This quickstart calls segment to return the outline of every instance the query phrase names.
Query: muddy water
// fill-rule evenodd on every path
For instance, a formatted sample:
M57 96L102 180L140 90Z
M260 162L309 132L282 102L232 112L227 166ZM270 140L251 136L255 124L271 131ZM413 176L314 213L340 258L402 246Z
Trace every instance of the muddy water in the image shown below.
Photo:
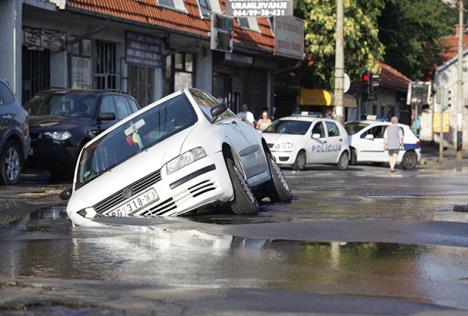
M61 209L53 209L36 212L24 224L0 228L0 275L14 278L25 277L95 280L125 283L148 283L160 286L180 288L252 288L281 289L319 293L346 294L405 298L426 301L441 305L468 309L468 248L440 246L421 246L377 243L315 242L300 242L276 240L253 240L227 235L209 234L197 229L197 223L191 229L183 231L165 231L152 227L126 227L99 229L73 228Z

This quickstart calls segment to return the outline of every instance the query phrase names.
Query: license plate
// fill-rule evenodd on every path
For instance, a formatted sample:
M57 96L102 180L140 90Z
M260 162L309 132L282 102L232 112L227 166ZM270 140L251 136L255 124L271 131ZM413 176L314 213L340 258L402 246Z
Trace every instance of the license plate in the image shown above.
M114 217L120 217L127 216L133 212L143 208L148 205L158 200L159 198L158 194L157 194L155 189L151 189L136 197L123 204L111 211L106 215Z

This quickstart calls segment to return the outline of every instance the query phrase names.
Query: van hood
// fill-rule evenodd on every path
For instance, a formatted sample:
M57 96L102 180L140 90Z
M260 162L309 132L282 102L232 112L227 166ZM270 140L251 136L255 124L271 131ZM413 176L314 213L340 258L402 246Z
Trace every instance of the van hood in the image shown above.
M82 186L77 190L73 192L71 199L75 199L80 200L79 206L90 207L111 195L125 188L129 185L150 174L151 173L161 169L166 163L179 155L185 139L194 130L195 126L192 126L184 130L143 151L123 162Z

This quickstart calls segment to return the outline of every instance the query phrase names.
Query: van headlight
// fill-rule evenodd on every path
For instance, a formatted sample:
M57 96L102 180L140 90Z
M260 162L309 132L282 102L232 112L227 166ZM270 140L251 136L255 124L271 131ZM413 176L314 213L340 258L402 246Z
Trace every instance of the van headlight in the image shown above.
M197 147L195 148L190 150L184 153L173 159L166 164L166 170L168 175L173 173L194 162L207 156L205 150L201 147Z
M52 132L44 132L44 135L53 139L53 140L60 141L64 141L72 137L71 133L68 131L56 131Z

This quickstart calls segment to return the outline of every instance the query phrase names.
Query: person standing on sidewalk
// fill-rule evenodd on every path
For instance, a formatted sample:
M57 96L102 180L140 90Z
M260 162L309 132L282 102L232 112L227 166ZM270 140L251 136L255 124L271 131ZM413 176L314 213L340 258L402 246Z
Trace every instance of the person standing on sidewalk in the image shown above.
M389 159L390 169L391 172L395 172L395 166L397 161L400 148L403 144L403 134L400 127L398 125L398 120L396 116L391 117L391 125L387 126L384 135L384 149L387 150L390 157Z

